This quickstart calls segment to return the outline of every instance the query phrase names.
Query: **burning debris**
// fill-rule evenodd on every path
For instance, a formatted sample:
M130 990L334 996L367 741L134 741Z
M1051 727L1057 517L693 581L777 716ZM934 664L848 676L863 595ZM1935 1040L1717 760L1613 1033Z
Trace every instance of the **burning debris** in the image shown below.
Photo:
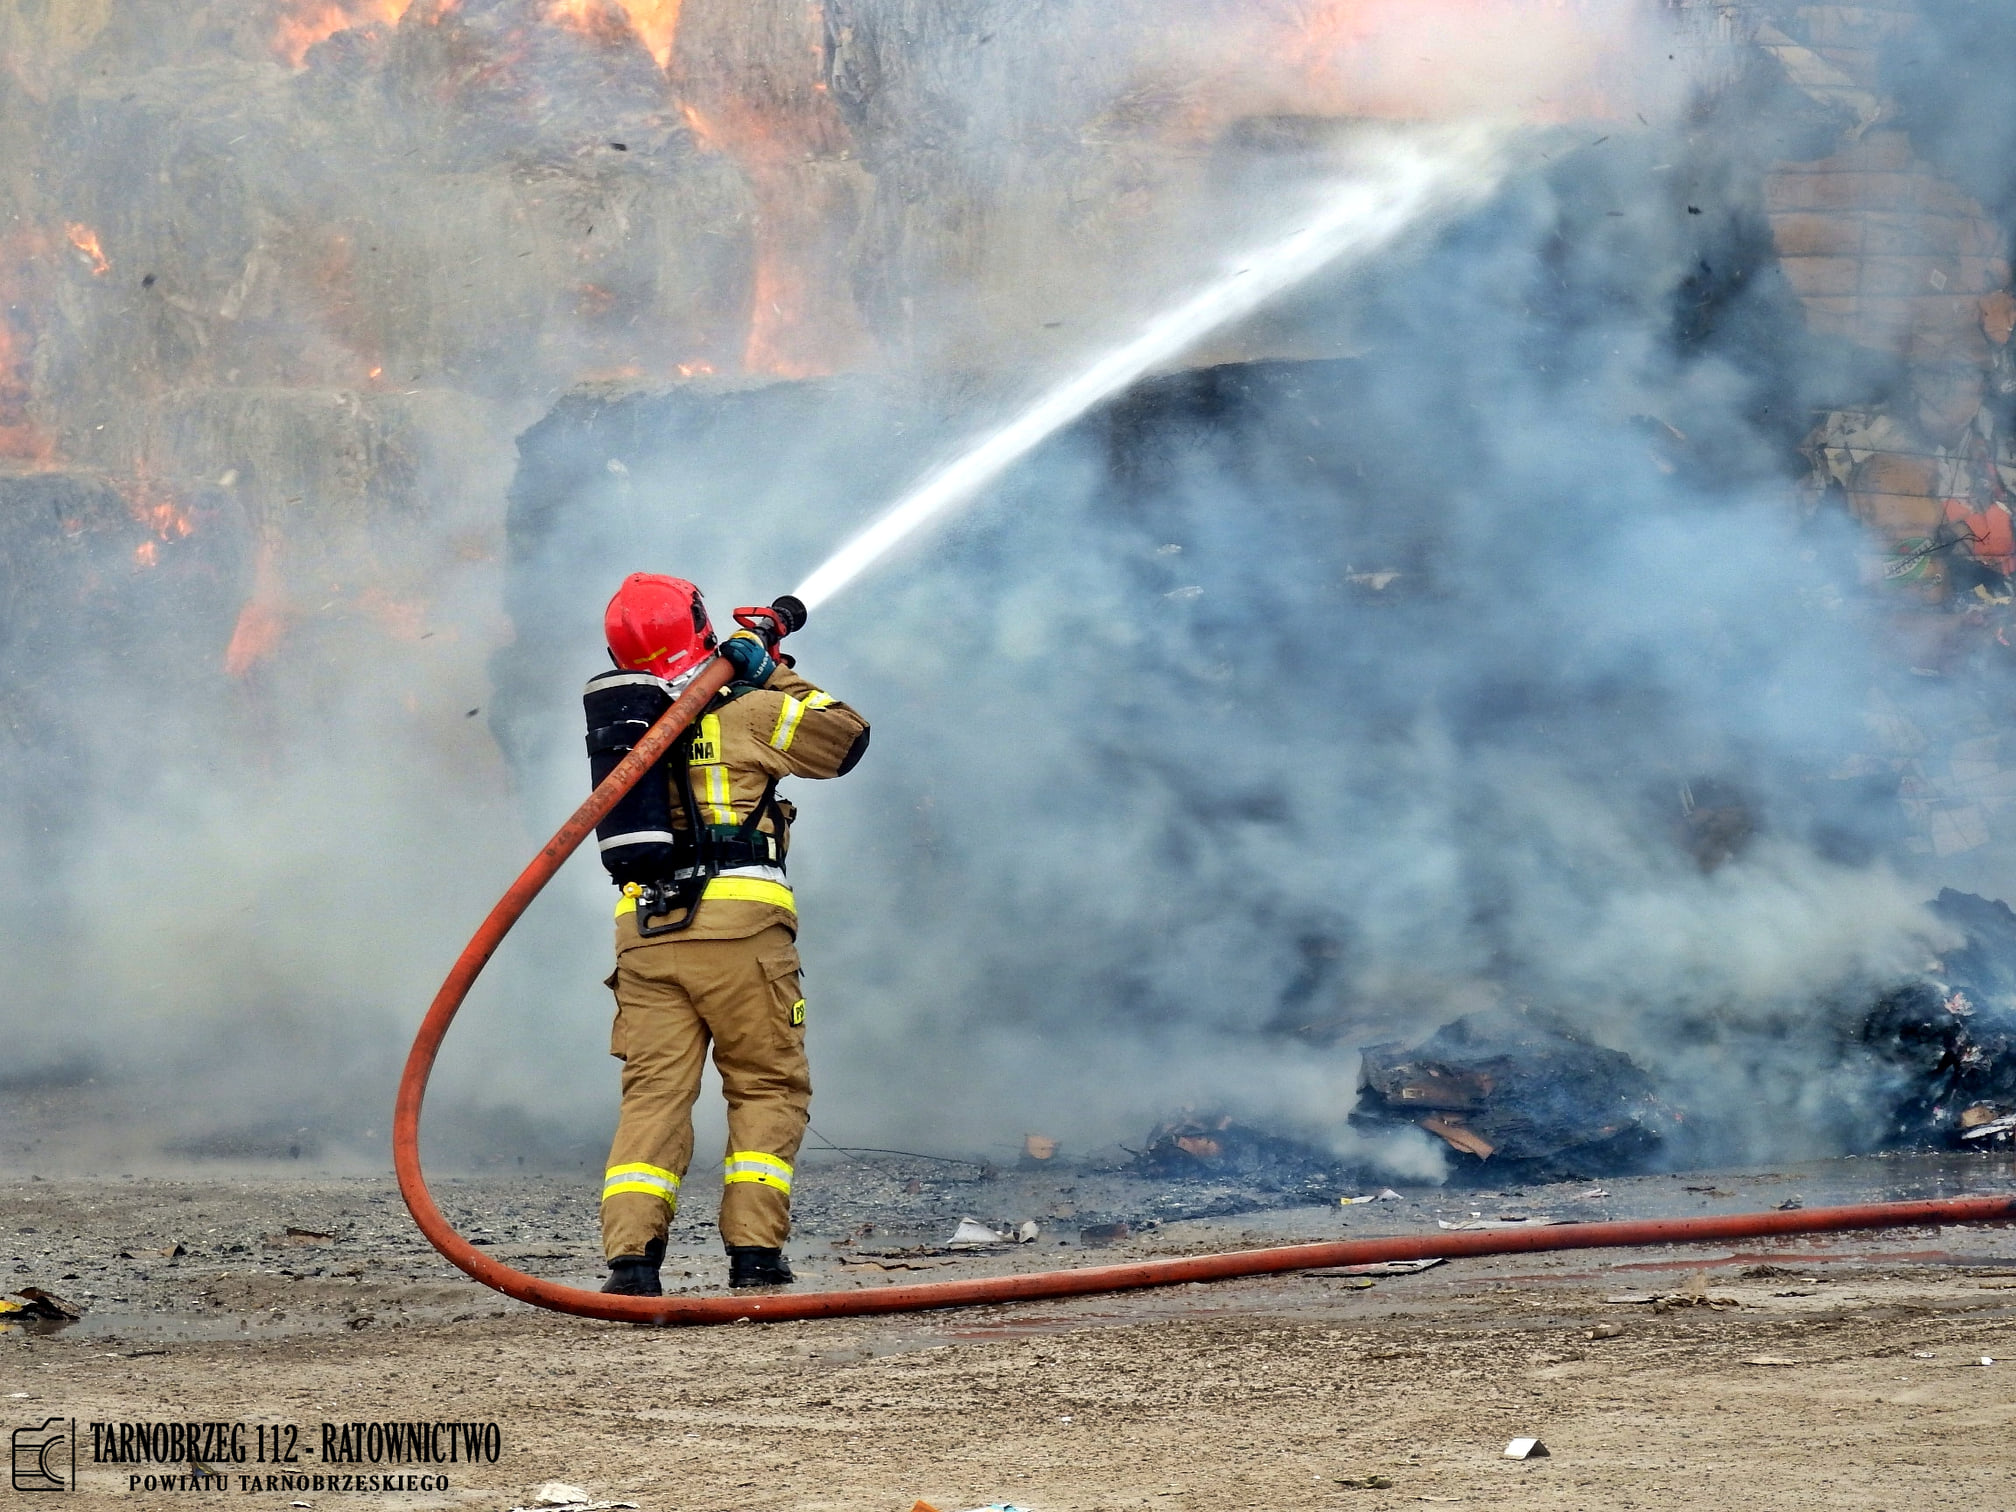
M1936 916L1963 933L1963 942L1932 964L1926 975L1883 996L1860 1028L1860 1043L1882 1063L1892 1101L1882 1143L1895 1146L2007 1147L2016 1135L2016 916L2006 904L1947 889L1930 906Z
M1678 1137L1689 1122L1659 1078L1628 1056L1596 1043L1563 1016L1524 1006L1470 1014L1451 1021L1417 1044L1387 1043L1362 1049L1359 1099L1348 1121L1364 1133L1411 1124L1437 1137L1446 1148L1451 1181L1545 1181L1629 1174L1687 1158ZM1848 1066L1860 1076L1874 1072L1880 1107L1862 1142L1867 1147L2006 1148L2016 1143L2016 915L2007 904L1947 889L1929 907L1933 915L1963 937L1920 977L1889 990L1854 1025ZM1309 1145L1220 1116L1175 1120L1159 1128L1135 1164L1144 1173L1168 1179L1200 1179L1220 1175L1309 1187L1343 1174L1334 1158ZM1495 1227L1501 1220L1443 1227Z
M1657 1098L1653 1077L1625 1054L1597 1045L1556 1015L1525 1007L1492 1010L1456 1019L1413 1048L1391 1043L1363 1050L1360 1097L1350 1122L1366 1130L1411 1122L1442 1140L1451 1153L1452 1174L1479 1178L1488 1164L1492 1179L1547 1180L1618 1174L1644 1169L1659 1157L1679 1117Z
M1287 1192L1330 1193L1358 1176L1359 1170L1313 1144L1261 1130L1225 1114L1185 1114L1158 1127L1133 1162L1135 1172L1156 1179L1183 1181L1236 1180L1256 1190L1276 1193Z

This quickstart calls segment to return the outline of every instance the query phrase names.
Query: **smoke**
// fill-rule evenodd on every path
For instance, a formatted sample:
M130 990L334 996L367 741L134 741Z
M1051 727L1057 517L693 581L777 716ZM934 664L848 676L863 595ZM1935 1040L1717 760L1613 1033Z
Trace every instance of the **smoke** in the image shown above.
M1498 1002L1546 1006L1658 1070L1712 1160L1856 1147L1868 1134L1843 1016L1942 942L1921 904L1944 879L1995 889L1992 863L1960 879L1899 845L1895 796L1865 783L1872 699L1934 729L1980 717L1969 688L1910 676L1858 576L1861 527L1799 506L1800 443L1819 408L1891 393L1902 369L1813 330L1778 268L1762 183L1772 161L1824 156L1857 121L1796 88L1778 58L1691 6L945 7L926 22L855 0L823 10L820 77L745 88L772 22L687 2L670 56L697 128L635 36L606 53L473 0L306 46L273 118L376 123L301 173L302 149L263 139L216 220L164 279L185 187L118 219L111 142L78 125L69 164L112 265L35 308L65 455L162 449L216 494L194 608L145 602L126 538L98 546L115 632L87 645L16 633L22 605L71 601L25 582L9 594L10 831L2 892L14 1062L90 1087L74 1150L378 1159L405 1035L488 902L582 793L578 683L600 663L599 607L625 571L674 570L704 584L717 615L785 589L968 437L1126 340L1341 170L1361 118L1509 117L1527 163L1480 209L1408 239L1380 264L1316 278L1041 446L975 505L825 605L795 645L806 673L874 721L869 759L844 782L799 785L795 854L821 1129L843 1142L1002 1151L1031 1129L1081 1149L1131 1138L1177 1105L1226 1107L1352 1151L1353 1050ZM430 1126L461 1159L590 1158L611 1122L606 886L587 857L568 867L494 964L446 1048ZM344 228L343 301L297 299L303 226ZM219 672L248 597L285 626L280 648L240 680ZM1954 177L1970 138L1930 88L1897 106ZM128 414L93 357L110 350L171 378ZM1934 9L1896 70L1984 43ZM221 152L241 123L221 107L177 127ZM1432 1172L1433 1150L1401 1140L1377 1152L1394 1169ZM332 430L316 393L364 395ZM527 425L500 530L509 432ZM501 75L474 58L519 36Z
M1462 1008L1522 1000L1556 1010L1655 1066L1688 1109L1703 1159L1834 1150L1870 1138L1844 1016L1877 985L1918 967L1941 938L1887 833L1896 809L1835 775L1868 748L1871 689L1897 681L1878 620L1853 605L1854 528L1794 508L1798 439L1844 380L1772 266L1760 168L1814 133L1808 105L1776 80L1738 73L1713 102L1712 128L1564 129L1489 208L1381 277L1315 289L1274 320L1355 359L1169 377L1060 439L948 535L827 608L803 641L808 670L877 720L875 757L844 786L809 793L798 856L825 1115L851 1133L954 1143L1039 1127L1082 1143L1132 1135L1174 1104L1196 1100L1335 1135L1351 1099L1352 1042L1424 1032ZM615 404L527 439L542 471L522 488L521 569L543 591L633 532L748 597L799 535L809 559L840 501L887 493L892 445L923 467L959 417L923 399L799 396L830 423L780 469L731 456L757 434L795 430L785 401L720 415L728 439L653 447L653 428L684 429L685 404ZM773 525L761 554L707 526L704 500L656 532L588 482L597 449L621 456L636 488L698 472ZM1758 834L1709 866L1685 837L1689 796L1721 786ZM547 621L526 610L586 646L585 615Z

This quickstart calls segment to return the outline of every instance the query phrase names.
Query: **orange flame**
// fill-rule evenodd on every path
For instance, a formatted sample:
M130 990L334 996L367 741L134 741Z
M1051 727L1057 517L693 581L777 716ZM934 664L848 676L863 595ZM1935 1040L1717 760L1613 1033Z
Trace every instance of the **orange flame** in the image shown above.
M730 156L747 176L758 209L752 225L754 256L749 323L741 362L745 370L789 379L829 375L853 358L860 334L839 324L840 312L852 310L851 298L831 286L827 241L835 218L801 168L829 130L838 130L825 103L814 104L804 118L770 117L739 101L705 114L688 102L680 106L687 125L702 146Z
M668 67L671 58L681 6L681 0L618 0L629 17L632 29L660 67Z
M810 302L802 267L779 247L774 224L758 227L750 324L742 361L747 370L790 379L817 377L833 372L833 364L803 350Z
M307 53L317 44L338 33L373 24L396 25L409 6L412 0L291 0L270 43L275 54L291 68L304 68Z
M89 226L79 223L69 223L66 228L68 238L72 246L89 262L93 276L102 276L109 272L111 266L103 251L96 233Z
M549 0L547 20L592 35L607 37L632 36L646 48L661 69L669 64L682 0Z
M1510 112L1532 121L1606 118L1622 109L1605 91L1633 87L1615 68L1629 26L1622 7L1592 7L1583 0L1289 0L1284 15L1261 5L1250 12L1262 53L1287 65L1289 96L1283 106L1395 119L1436 118L1478 112ZM1288 22L1285 39L1274 16Z
M280 583L275 548L270 540L261 544L255 557L252 593L237 619L222 662L226 675L241 679L276 652L287 632L289 617Z
M722 141L707 118L696 107L683 101L680 105L681 113L687 125L700 145L714 151L724 150Z
M255 597L245 604L237 620L224 656L224 669L231 677L242 678L276 651L285 634L286 618L282 610Z
M137 567L144 569L156 566L159 560L159 548L162 543L187 539L195 532L195 522L175 498L160 485L145 477L140 477L126 498L128 511L134 520L150 532L150 538L142 541L135 549L134 558Z
M152 529L161 541L185 539L193 533L193 524L189 517L172 503L162 503L144 507L138 512L141 521Z
M620 40L628 34L627 22L607 0L549 0L546 19L555 24L592 36L612 40Z

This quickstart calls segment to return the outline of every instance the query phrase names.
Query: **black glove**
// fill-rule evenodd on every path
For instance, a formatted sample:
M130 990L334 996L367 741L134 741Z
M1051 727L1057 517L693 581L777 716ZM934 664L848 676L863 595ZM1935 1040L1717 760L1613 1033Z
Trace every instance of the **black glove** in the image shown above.
M777 666L759 635L752 631L742 629L717 646L717 654L732 663L737 673L735 682L755 687L763 687Z

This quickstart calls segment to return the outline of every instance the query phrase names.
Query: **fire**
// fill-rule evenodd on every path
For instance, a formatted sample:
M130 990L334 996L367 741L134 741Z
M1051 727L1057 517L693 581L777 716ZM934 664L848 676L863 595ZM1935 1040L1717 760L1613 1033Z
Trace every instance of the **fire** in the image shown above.
M758 225L750 325L742 361L746 370L792 379L822 376L833 371L833 365L806 352L801 338L807 333L810 314L807 282L798 263L783 250L775 221Z
M661 68L669 66L681 7L681 0L619 0L637 36Z
M1495 111L1543 121L1603 118L1622 112L1621 100L1606 99L1605 89L1633 90L1619 67L1632 23L1624 6L1594 7L1585 0L1290 0L1280 7L1258 6L1249 12L1252 56L1277 59L1287 66L1284 107L1396 119L1440 118Z
M68 238L72 246L89 262L93 276L102 276L110 271L111 264L104 254L98 236L91 228L80 223L69 223L66 228Z
M307 53L317 44L338 33L373 24L396 25L410 5L411 0L291 0L270 43L275 54L291 68L304 68Z
M224 671L233 678L242 678L277 649L285 634L286 618L282 610L255 598L245 604L237 620L224 656Z
M544 18L547 22L612 41L636 40L662 69L670 64L682 0L544 0ZM376 26L395 27L413 6L415 0L284 0L283 12L269 43L274 54L292 69L306 67L307 55L316 45L339 33ZM458 0L424 0L414 19L436 25L458 6Z
M262 542L255 557L252 593L238 616L223 659L224 671L233 678L243 678L278 649L285 636L289 622L274 544L270 539Z
M549 0L548 20L594 36L631 35L642 44L662 69L669 64L682 0Z
M195 522L178 501L160 485L145 477L136 480L126 497L127 507L133 519L150 533L135 549L134 558L137 569L149 569L159 564L161 544L186 539L195 533Z
M193 533L194 527L190 517L171 502L138 507L136 517L156 533L161 541L185 539Z
M713 364L702 361L691 362L676 365L677 376L683 378L712 375L715 371Z
M833 283L830 228L840 220L802 166L839 127L824 96L814 95L801 120L782 114L768 116L742 101L716 108L710 115L682 102L682 116L702 147L729 155L746 174L758 208L752 227L755 246L749 324L741 361L745 371L786 378L822 377L843 367L856 355L862 332L847 322L854 307L849 293Z
M608 0L550 0L547 15L549 22L604 40L623 40L628 34L627 21Z

